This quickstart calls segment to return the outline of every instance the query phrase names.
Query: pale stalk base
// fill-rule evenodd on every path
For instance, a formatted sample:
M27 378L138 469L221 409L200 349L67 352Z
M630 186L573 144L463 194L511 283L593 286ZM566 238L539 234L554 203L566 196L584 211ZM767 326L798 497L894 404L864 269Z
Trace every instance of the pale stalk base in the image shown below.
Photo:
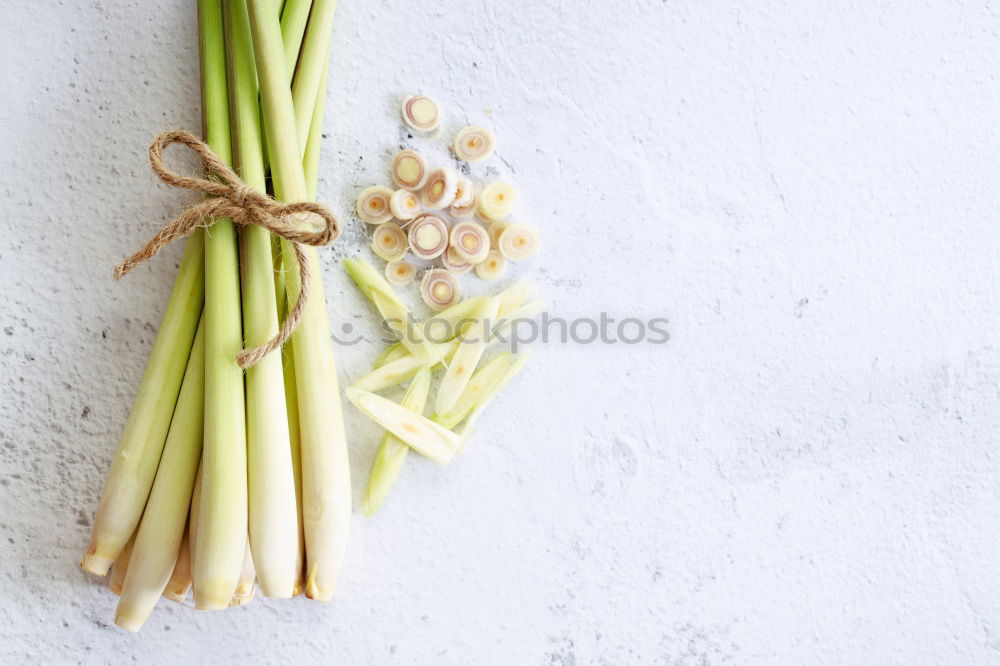
M83 557L80 566L86 571L101 577L106 576L115 559L102 556L96 553L92 553L88 551ZM91 548L96 547L92 543Z

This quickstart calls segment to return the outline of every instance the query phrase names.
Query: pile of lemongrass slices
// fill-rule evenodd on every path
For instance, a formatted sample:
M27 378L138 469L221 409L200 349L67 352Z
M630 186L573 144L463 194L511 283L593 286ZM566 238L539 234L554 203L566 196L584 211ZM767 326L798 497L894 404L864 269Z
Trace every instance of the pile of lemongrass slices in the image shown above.
M527 282L518 282L497 293L463 300L423 321L417 321L399 294L370 263L349 259L343 263L352 280L378 311L386 325L399 339L375 359L372 370L346 390L347 399L384 429L363 500L363 512L370 517L382 504L399 474L409 449L445 465L465 446L482 411L525 365L531 350L515 354L501 349L491 358L487 358L490 347L502 347L519 321L531 319L545 308L543 300L531 298L535 287ZM407 388L399 403L377 394L409 381ZM433 402L429 398L433 372L441 373ZM424 415L430 406L431 417Z
M477 191L472 179L449 166L430 167L426 159L417 151L406 149L395 155L391 163L391 178L397 189L376 185L364 189L357 198L356 213L362 221L375 227L371 241L373 252L386 262L385 275L388 282L397 286L405 286L414 280L421 267L427 268L420 283L420 296L431 309L441 311L456 304L461 299L461 289L457 276L473 271L483 280L495 280L504 274L507 261L523 261L534 255L540 245L537 231L528 225L510 222L509 218L517 200L516 189L506 181L494 180ZM469 125L457 132L450 147L454 157L459 163L474 164L485 160L494 154L496 140L488 129ZM440 133L441 111L436 102L425 96L410 96L403 101L401 109L403 121L413 132L436 135Z
M285 598L301 593L323 602L331 599L345 553L351 510L349 467L321 273L315 248L304 248L311 266L311 294L291 342L243 372L235 361L240 349L269 341L303 287L293 249L258 226L236 229L230 220L219 220L190 236L161 326L98 506L91 541L82 561L83 568L103 577L111 569L110 585L120 596L114 622L137 632L162 596L181 602L192 587L196 609L223 609L252 599L256 580L264 596ZM198 0L204 139L224 161L231 162L245 183L282 201L314 200L335 0Z

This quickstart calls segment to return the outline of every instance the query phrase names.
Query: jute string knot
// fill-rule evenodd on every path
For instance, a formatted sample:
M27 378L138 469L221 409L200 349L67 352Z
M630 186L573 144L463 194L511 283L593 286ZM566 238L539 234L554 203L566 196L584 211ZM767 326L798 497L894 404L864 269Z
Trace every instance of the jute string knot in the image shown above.
M248 368L286 342L300 320L311 291L311 275L308 259L301 246L324 246L333 242L339 234L339 222L325 206L312 202L282 203L246 185L233 170L223 163L208 145L188 131L176 130L160 133L149 148L149 159L153 171L167 185L204 193L209 196L184 208L180 214L167 224L139 250L114 268L116 279L120 279L135 267L151 258L172 241L188 236L197 228L210 226L214 219L229 218L239 226L255 225L291 242L298 262L301 288L297 301L280 326L278 333L263 345L243 350L236 359L240 367ZM211 178L185 176L168 169L163 160L163 150L174 143L186 146L198 155ZM323 222L317 229L306 229L309 218L318 218Z

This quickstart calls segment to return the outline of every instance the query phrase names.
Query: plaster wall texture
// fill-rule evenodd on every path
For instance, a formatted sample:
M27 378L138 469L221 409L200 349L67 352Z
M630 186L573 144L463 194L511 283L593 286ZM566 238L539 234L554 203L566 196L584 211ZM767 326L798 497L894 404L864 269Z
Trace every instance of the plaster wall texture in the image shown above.
M470 449L445 470L413 456L383 511L370 521L356 514L349 557L334 603L258 601L228 613L202 613L164 602L137 638L112 626L115 597L78 567L104 477L152 343L181 252L176 246L117 285L110 269L189 199L155 181L145 162L147 142L162 129L200 127L194 2L49 2L34 6L1 1L0 54L0 658L3 663L795 664L990 664L1000 660L1000 459L997 455L1000 306L996 112L1000 103L996 2L649 1L340 2L335 32L319 197L347 218L360 188L387 179L387 159L403 145L446 159L445 147L406 136L395 109L402 94L424 91L446 106L446 135L467 123L485 123L499 136L499 154L476 176L509 175L523 195L517 214L542 230L544 253L515 272L536 279L554 317L667 317L667 345L542 344L521 378L487 411ZM360 222L352 217L343 239L322 255L332 323L373 332L375 319L338 266L343 256L369 256ZM348 408L355 499L360 498L379 433ZM342 383L363 375L381 344L371 341L338 349Z

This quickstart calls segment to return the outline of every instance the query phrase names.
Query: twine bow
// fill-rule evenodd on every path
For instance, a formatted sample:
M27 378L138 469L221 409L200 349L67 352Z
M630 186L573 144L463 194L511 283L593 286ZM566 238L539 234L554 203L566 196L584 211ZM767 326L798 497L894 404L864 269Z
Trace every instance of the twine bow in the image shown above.
M149 148L149 158L152 169L161 180L168 185L212 195L201 201L190 204L141 248L115 268L115 276L118 280L140 264L151 258L172 241L188 236L197 228L210 226L213 219L229 218L239 225L255 225L291 242L297 257L301 279L301 288L297 301L282 323L277 334L263 345L243 350L236 359L241 368L250 367L288 340L300 319L311 291L310 268L301 245L326 246L339 236L339 222L325 206L312 202L282 203L247 186L231 168L224 164L208 145L188 131L177 130L160 133ZM214 175L218 180L181 175L168 169L163 160L163 149L174 143L185 145L196 153L203 163L206 173ZM300 226L304 214L311 214L322 219L323 227L316 231L303 230Z

